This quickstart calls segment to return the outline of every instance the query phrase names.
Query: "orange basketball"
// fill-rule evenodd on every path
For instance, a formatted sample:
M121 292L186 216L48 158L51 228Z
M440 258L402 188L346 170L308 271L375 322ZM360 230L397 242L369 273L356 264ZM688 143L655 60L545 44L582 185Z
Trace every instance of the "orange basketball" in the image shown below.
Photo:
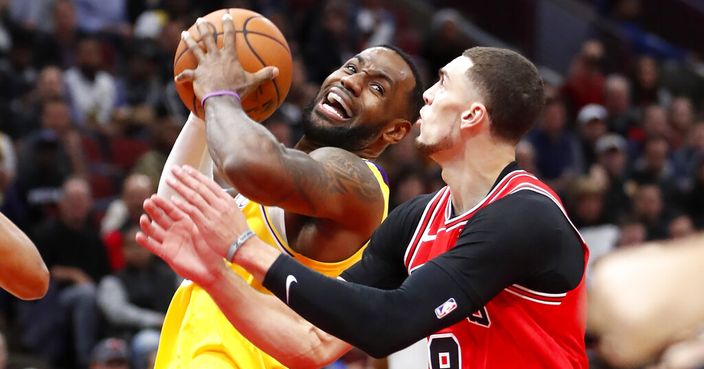
M222 47L223 37L222 17L225 12L229 12L233 19L236 36L236 46L239 60L244 69L249 72L255 72L266 66L276 66L279 70L278 76L273 80L262 83L257 90L242 98L242 107L253 120L261 122L272 114L283 102L289 90L292 76L292 59L289 47L282 33L270 20L255 12L245 9L231 8L214 11L202 18L210 23L216 32L218 47ZM195 97L191 82L176 83L178 94L188 109L201 118L204 118L204 109L200 102L200 97ZM174 59L174 77L186 69L193 69L197 67L197 58L189 51L185 42L181 41L176 51ZM187 30L203 50L206 50L205 43L201 41L200 34L195 24Z

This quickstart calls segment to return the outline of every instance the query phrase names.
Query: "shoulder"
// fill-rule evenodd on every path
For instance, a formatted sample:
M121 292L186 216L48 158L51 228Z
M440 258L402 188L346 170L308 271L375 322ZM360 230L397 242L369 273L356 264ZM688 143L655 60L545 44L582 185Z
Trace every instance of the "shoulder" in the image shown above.
M467 223L466 231L471 231L477 229L473 224L479 226L482 231L494 230L498 238L514 238L528 240L533 243L538 240L546 241L555 237L576 237L575 231L570 222L557 203L547 196L533 191L523 190L509 195L487 206Z

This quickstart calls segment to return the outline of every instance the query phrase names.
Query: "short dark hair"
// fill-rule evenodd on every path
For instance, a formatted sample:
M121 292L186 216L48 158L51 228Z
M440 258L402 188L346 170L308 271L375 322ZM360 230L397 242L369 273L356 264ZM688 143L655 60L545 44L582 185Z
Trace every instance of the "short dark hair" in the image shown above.
M466 71L468 78L478 89L480 95L484 100L491 122L491 132L501 138L516 142L530 129L538 117L544 105L544 91L543 82L535 66L527 59L516 52L507 49L488 47L475 47L464 51L463 56L470 58L474 65Z
M386 44L374 46L391 50L398 54L410 68L415 81L415 84L410 93L409 99L409 109L407 117L412 124L419 118L419 110L424 106L423 94L425 89L423 81L417 67L410 56L398 47Z

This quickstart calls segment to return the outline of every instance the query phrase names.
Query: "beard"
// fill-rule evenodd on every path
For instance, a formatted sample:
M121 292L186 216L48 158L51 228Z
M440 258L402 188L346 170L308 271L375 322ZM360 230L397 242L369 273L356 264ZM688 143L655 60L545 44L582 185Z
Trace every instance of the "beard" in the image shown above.
M449 137L445 137L438 141L433 143L427 143L420 141L420 137L415 138L415 145L418 150L422 152L425 156L430 157L434 154L441 151L448 149L452 146L452 144Z
M303 128L303 133L307 139L320 145L340 148L352 152L361 150L365 148L370 144L383 128L384 124L365 124L338 126L330 126L318 123L319 117L315 116L314 108L318 102L315 98L305 109L304 113Z

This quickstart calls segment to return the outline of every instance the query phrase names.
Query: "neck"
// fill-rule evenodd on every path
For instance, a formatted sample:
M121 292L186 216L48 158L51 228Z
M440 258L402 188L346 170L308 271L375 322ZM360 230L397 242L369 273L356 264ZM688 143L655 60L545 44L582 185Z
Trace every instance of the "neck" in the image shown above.
M311 140L304 136L303 136L294 147L296 149L304 152L309 153L317 149L328 146ZM380 150L370 145L370 146L360 150L347 150L364 159L374 159L378 157L383 150L383 149Z
M442 177L451 189L453 206L458 213L463 213L474 207L487 195L503 169L511 162L515 160L515 145L489 137L489 141L468 144L464 144L465 150L455 157L443 163L439 163L442 169Z

